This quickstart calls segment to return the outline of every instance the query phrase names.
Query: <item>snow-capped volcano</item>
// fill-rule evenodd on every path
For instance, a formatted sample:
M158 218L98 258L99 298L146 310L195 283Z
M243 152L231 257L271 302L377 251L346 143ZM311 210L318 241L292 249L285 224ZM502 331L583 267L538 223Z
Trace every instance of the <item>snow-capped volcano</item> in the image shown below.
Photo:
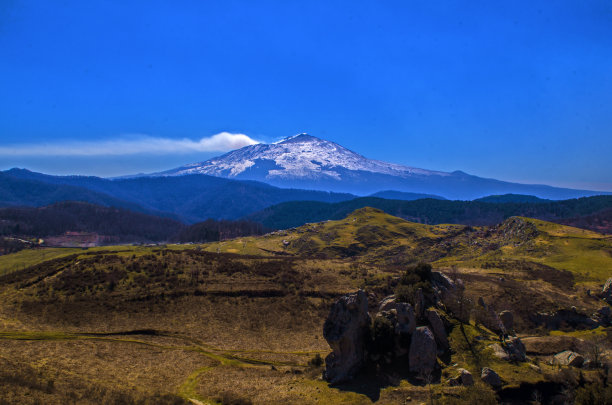
M201 174L243 180L257 180L281 187L298 188L352 193L359 195L367 195L385 190L394 190L404 192L432 194L451 199L472 199L494 194L529 194L544 198L557 199L574 198L599 193L580 190L564 189L541 185L527 185L477 177L460 171L449 173L410 167L366 158L335 143L306 134L299 134L271 144L258 144L244 147L215 158L203 162L190 164L154 175L161 176L172 176L194 174Z
M333 142L325 140L303 133L272 144L260 144L247 146L201 163L190 164L164 173L166 175L180 175L197 173L232 178L247 178L261 180L289 179L294 180L302 179L315 180L322 180L326 179L341 180L346 171L360 171L394 176L427 175L449 175L446 173L436 172L368 159Z

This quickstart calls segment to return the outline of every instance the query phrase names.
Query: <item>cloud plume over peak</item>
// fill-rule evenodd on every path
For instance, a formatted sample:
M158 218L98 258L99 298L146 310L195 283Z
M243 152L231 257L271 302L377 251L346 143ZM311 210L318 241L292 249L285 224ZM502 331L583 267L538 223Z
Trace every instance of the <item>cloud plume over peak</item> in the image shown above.
M222 132L212 136L194 140L186 138L178 139L155 137L144 135L131 135L116 139L93 141L64 141L29 144L20 144L0 146L0 156L112 156L146 154L184 154L198 152L224 152L259 143L245 134L235 134L227 132Z

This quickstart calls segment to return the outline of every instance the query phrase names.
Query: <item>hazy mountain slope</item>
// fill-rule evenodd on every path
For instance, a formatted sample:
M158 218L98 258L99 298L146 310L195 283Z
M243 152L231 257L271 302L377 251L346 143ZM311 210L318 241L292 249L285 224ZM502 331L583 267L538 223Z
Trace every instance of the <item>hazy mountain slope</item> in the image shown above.
M95 177L75 176L51 176L24 170L13 169L3 174L15 180L25 181L26 186L21 186L22 198L13 202L9 201L4 205L23 205L38 206L64 200L80 200L108 205L115 205L127 201L151 211L171 213L189 222L198 222L209 218L222 219L238 218L280 202L300 200L335 202L351 199L355 195L306 190L277 188L261 182L230 180L212 176L196 175L169 177L146 177L112 180ZM28 185L32 180L53 189L60 188L67 191L53 201L41 200L37 194L27 193L30 189ZM88 190L92 193L111 195L117 200L115 204L80 198L81 194L72 195L69 189L61 188L66 186L77 187L79 191Z
M503 195L493 195L480 198L473 200L475 201L493 203L526 203L547 202L551 200L539 198L535 196L530 195L512 194L505 194Z
M147 210L135 203L126 201L120 199L102 192L94 191L88 188L75 185L37 180L33 177L25 177L19 176L17 171L12 170L5 172L0 172L0 206L43 206L63 201L70 200L82 201L100 205L120 207L142 212Z
M370 206L388 213L415 222L429 224L452 223L470 225L491 225L502 221L511 216L525 216L553 221L592 214L608 208L612 208L612 196L596 196L576 199L538 203L490 203L475 201L452 201L429 199L410 201L389 200L371 197L359 198L353 200L331 204L316 202L289 202L276 205L249 216L248 218L262 223L269 228L284 229L301 225L305 223L339 219L357 209Z
M63 234L68 231L92 232L111 237L114 242L161 241L168 240L187 226L174 220L117 208L112 208L81 202L63 202L44 207L37 208L31 207L22 207L0 208L0 235L22 235L36 237L44 237Z
M294 187L352 193L360 195L368 195L384 190L393 190L416 193L438 195L450 199L459 199L470 200L492 194L505 194L509 193L535 195L542 198L563 199L602 194L606 193L583 190L574 190L541 185L529 185L513 183L473 176L460 171L449 173L422 169L369 159L332 142L324 140L305 134L301 134L276 143L247 146L204 162L195 163L157 174L165 176L174 176L198 173L228 178L257 180L281 187Z
M373 194L368 197L385 198L383 199L401 200L410 201L415 200L429 198L444 200L446 199L443 197L431 194L425 194L417 193L403 192L392 190L385 190Z

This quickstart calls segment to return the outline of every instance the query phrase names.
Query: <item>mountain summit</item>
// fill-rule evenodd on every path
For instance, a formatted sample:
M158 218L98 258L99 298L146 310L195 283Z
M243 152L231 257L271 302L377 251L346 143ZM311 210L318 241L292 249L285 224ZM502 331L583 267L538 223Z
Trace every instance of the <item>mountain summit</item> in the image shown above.
M333 142L302 133L272 144L260 144L244 147L208 161L191 164L163 173L165 175L202 174L233 178L259 180L270 182L277 180L342 180L347 171L359 171L396 176L408 176L413 174L426 175L432 174L447 175L446 173L435 172L368 159Z
M172 176L192 174L202 174L235 179L262 181L277 186L343 192L364 195L375 193L384 190L433 194L452 199L472 199L488 195L510 193L535 195L543 198L562 199L601 194L597 192L556 188L542 185L527 185L482 178L457 171L450 173L433 171L369 159L333 142L302 133L271 144L258 144L244 147L215 158L202 162L190 164L157 174L163 176Z

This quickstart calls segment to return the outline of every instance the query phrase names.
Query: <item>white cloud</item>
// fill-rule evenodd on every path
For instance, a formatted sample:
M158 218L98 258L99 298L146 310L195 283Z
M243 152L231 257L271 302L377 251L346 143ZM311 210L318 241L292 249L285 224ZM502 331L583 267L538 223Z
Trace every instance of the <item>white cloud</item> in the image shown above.
M176 139L153 137L145 135L135 135L123 137L119 139L94 141L70 141L50 142L34 144L20 144L5 146L0 146L0 156L112 156L142 154L180 154L198 152L224 152L259 143L245 134L234 134L226 132L221 132L210 137L206 137L196 141L187 138L181 139Z

